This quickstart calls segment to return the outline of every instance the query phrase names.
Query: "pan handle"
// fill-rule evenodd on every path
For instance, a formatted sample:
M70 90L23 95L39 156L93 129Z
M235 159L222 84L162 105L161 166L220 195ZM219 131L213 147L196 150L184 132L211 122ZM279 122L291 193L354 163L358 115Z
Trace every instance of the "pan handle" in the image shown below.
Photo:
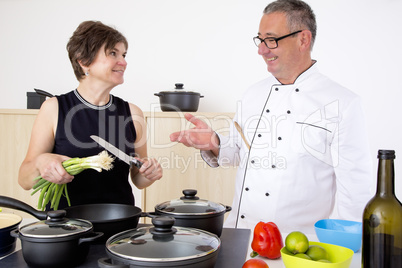
M86 237L84 237L80 238L78 244L84 243L87 242L91 242L96 240L100 237L104 235L104 233L102 232L94 232L90 234L90 236Z
M112 263L110 258L101 258L99 259L98 260L98 266L101 268L112 268L110 267L119 268L126 268L130 267L124 264L114 264Z
M54 97L54 95L50 93L43 90L34 88L35 92L40 95L42 95L48 97Z
M44 220L47 219L47 212L45 211L39 211L35 209L29 205L23 202L16 199L5 196L0 196L0 208L1 206L5 207L22 211L32 215L33 216L40 220Z

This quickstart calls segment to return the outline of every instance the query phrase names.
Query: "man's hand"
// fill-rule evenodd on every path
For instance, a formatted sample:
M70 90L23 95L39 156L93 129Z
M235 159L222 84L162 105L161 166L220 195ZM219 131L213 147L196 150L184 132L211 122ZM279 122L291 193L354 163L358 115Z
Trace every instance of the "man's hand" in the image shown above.
M170 140L173 142L178 142L188 147L192 147L198 149L207 151L208 150L212 150L217 156L217 152L219 152L219 139L215 132L203 121L199 119L188 113L186 113L184 118L196 126L191 129L172 133L170 136Z

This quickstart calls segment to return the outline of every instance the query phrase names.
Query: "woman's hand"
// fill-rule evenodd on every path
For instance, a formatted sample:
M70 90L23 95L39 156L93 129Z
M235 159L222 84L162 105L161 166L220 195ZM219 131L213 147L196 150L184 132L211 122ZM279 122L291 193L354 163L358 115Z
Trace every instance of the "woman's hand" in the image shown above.
M45 153L38 156L36 163L37 169L39 170L41 177L51 182L58 184L63 184L71 182L75 176L69 175L62 165L63 161L70 159L69 157L61 155L48 153Z
M139 170L139 173L145 177L147 179L153 182L160 179L162 177L163 171L161 166L157 160L153 158L145 160L139 160L143 162L143 164Z
M154 183L155 181L160 179L162 177L163 173L163 172L162 168L160 164L157 160L153 158L145 159L135 158L144 163L143 164L139 170L135 165L132 165L131 170L131 177L134 184L138 189L142 189L147 187Z

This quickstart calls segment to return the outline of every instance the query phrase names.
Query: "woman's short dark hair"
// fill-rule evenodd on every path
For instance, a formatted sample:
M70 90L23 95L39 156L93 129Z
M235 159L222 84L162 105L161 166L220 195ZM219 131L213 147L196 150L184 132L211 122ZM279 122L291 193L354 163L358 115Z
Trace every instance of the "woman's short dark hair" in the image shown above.
M83 21L74 32L69 41L66 48L76 77L79 81L86 75L78 62L85 66L89 66L94 60L97 54L104 44L105 53L114 48L116 44L122 42L125 46L127 50L128 46L128 43L125 37L117 30L98 21Z

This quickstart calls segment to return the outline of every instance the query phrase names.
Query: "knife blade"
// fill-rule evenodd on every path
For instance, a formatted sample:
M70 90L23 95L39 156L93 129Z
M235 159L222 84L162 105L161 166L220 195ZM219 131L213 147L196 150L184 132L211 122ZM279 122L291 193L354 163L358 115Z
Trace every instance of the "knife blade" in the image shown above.
M135 158L128 155L113 145L101 138L95 135L91 135L90 138L92 139L105 149L121 160L125 162L131 166L132 165L136 166L137 168L141 167L143 163Z

